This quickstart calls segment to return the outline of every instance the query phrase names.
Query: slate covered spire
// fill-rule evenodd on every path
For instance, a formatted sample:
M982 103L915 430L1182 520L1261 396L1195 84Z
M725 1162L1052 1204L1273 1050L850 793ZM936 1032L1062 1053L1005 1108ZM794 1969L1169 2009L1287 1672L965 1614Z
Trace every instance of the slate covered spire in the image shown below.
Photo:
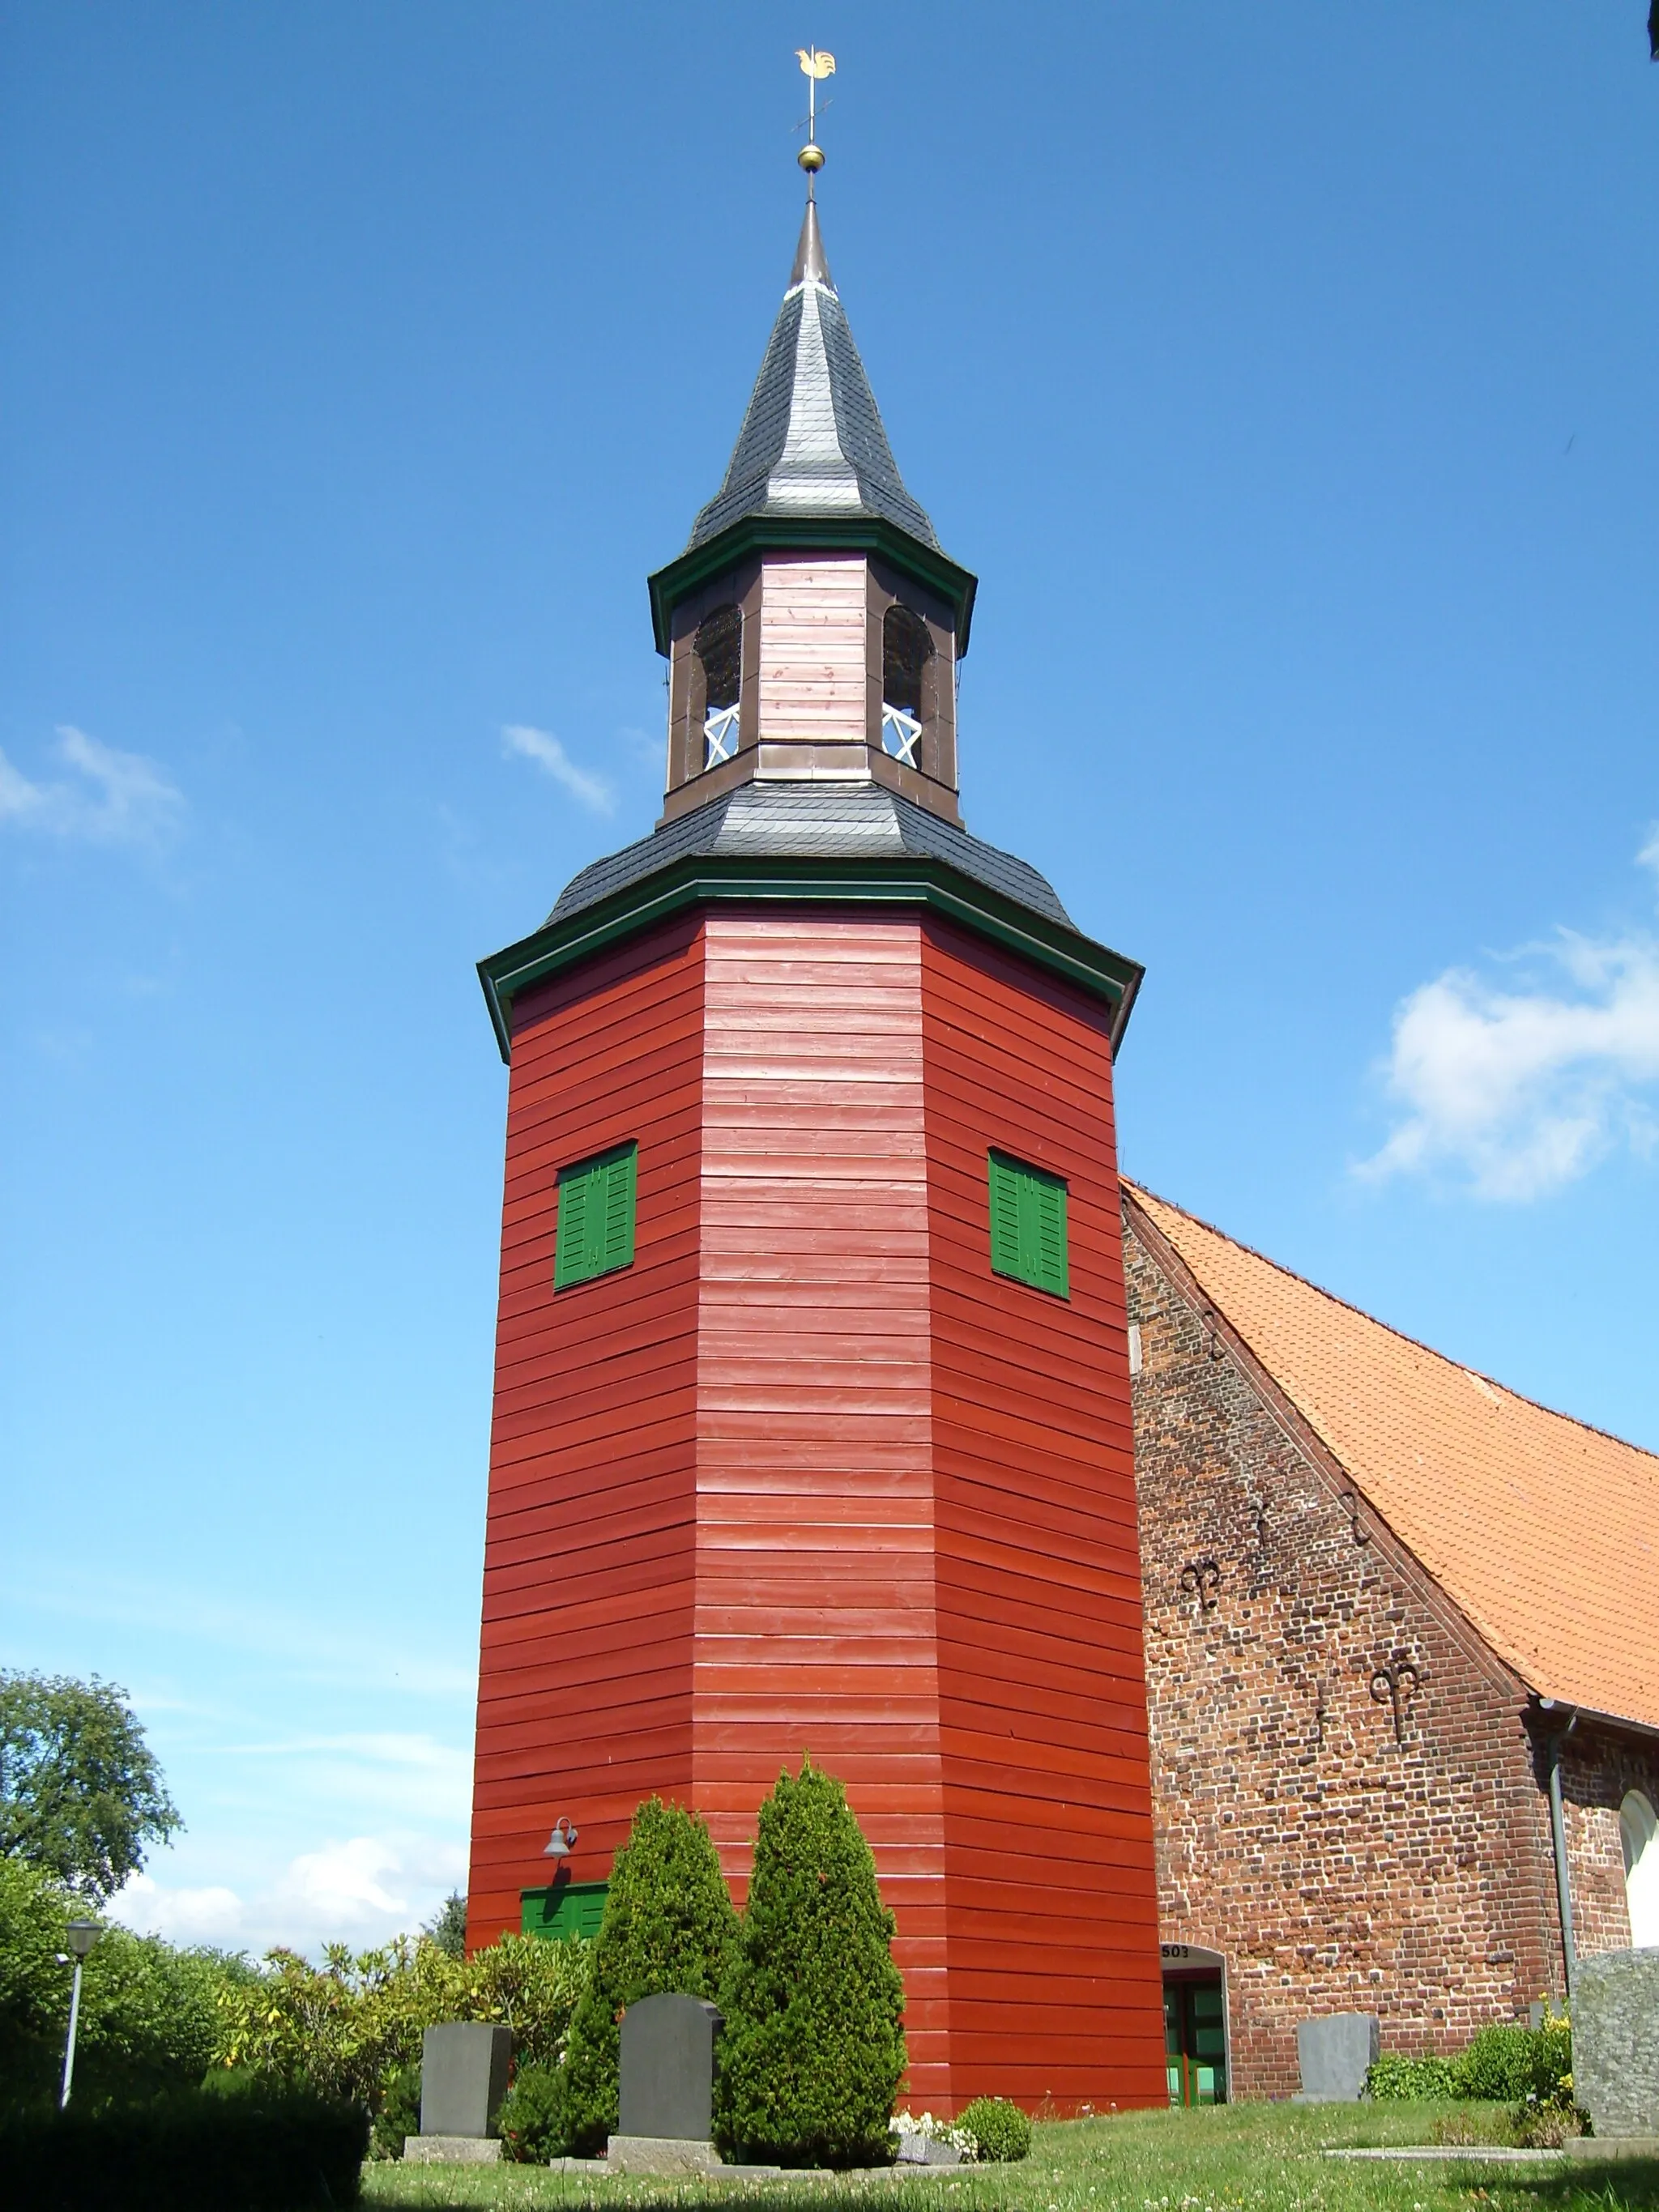
M687 550L699 547L744 517L831 520L864 515L884 519L932 551L940 550L932 521L902 483L864 368L824 256L816 204L809 198L790 280L721 489L696 516Z

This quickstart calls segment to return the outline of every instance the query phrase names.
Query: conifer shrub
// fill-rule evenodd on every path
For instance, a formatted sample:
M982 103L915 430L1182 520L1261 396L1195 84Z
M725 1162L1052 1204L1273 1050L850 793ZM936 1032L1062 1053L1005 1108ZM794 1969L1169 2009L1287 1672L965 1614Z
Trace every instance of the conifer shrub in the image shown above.
M599 1933L594 1942L591 1981L574 2014L561 2081L563 2106L562 2143L556 2147L583 2155L597 2154L618 2124L620 2021L628 2006L650 1995L682 1992L711 2000L716 1998L737 1940L738 1923L711 1836L700 1815L653 1796L638 1807L627 1843L616 1856Z
M890 2163L889 2118L906 2062L901 1978L890 1955L895 1919L881 1901L873 1857L839 1782L804 1762L799 1777L784 1773L760 1810L752 1878L738 1946L720 1997L724 2017L715 2091L716 2135L726 2149L752 2162L839 2166Z
M525 2064L519 2067L497 2115L496 2126L508 2158L515 2162L544 2164L561 2153L565 2134L564 2091L561 2068L550 2065Z
M972 2100L958 2117L955 2125L973 2137L980 2160L988 2162L1016 2162L1028 2156L1032 2141L1031 2122L1023 2110L1006 2099L981 2096Z

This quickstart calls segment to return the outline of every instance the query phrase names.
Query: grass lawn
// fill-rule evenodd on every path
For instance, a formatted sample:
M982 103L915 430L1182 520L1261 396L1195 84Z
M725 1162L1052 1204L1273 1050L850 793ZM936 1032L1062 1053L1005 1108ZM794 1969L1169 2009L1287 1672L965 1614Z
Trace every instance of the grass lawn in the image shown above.
M567 2176L510 2165L469 2171L376 2163L365 2169L364 2203L374 2208L420 2208L420 2212L592 2208L593 2212L648 2212L654 2207L819 2208L860 2198L899 2212L1659 2212L1659 2161L1561 2160L1516 2165L1333 2160L1321 2156L1326 2147L1429 2142L1435 2122L1457 2116L1469 2122L1480 2140L1505 2141L1504 2109L1491 2106L1397 2105L1313 2107L1249 2104L1190 2112L1162 2112L1036 2126L1031 2156L1021 2165L979 2168L927 2179L700 2184Z

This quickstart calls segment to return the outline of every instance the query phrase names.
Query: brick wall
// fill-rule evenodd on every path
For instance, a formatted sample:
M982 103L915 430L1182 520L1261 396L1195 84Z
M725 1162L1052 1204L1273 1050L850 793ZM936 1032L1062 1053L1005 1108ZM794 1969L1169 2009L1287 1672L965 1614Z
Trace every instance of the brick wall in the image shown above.
M1140 1325L1143 1367L1135 1387L1135 1437L1162 1937L1216 1948L1227 1958L1233 2094L1285 2095L1297 2087L1294 2025L1310 2014L1353 2009L1380 2014L1384 2049L1456 2048L1488 2020L1513 2017L1545 1990L1559 1995L1561 1974L1547 1807L1526 1723L1526 1690L1506 1674L1428 1577L1358 1501L1343 1502L1343 1480L1203 1302L1156 1233L1131 1211L1124 1243L1129 1317ZM1571 1808L1588 1897L1605 1894L1607 1783L1593 1803ZM1595 1796L1567 1767L1568 1796ZM1612 1797L1612 1850L1617 1862L1617 1796Z
M1562 1789L1577 1947L1583 1955L1629 1947L1631 1936L1619 1818L1620 1804L1628 1790L1640 1790L1651 1803L1659 1804L1659 1753L1651 1743L1579 1724L1565 1740L1562 1765Z

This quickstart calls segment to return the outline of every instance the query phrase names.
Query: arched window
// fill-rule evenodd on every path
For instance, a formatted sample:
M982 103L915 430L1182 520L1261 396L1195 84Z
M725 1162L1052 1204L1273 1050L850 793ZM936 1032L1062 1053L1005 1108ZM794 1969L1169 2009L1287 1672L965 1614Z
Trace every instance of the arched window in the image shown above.
M1653 1806L1642 1792L1632 1790L1625 1796L1620 1808L1620 1822L1632 1941L1634 1947L1659 1947L1659 1823Z
M914 611L898 603L888 607L884 619L882 744L884 751L906 765L917 766L916 750L921 732L923 672L934 648L926 623Z
M742 613L735 604L726 604L710 611L698 627L694 647L702 673L704 687L703 752L702 765L705 769L732 757L738 749L742 647Z

